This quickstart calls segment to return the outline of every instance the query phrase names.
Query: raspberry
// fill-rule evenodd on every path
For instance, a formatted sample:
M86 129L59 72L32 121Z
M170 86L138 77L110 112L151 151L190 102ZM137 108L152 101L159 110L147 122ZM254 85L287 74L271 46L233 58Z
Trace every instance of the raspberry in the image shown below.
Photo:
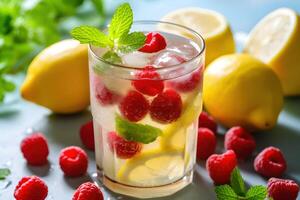
M95 148L94 136L93 121L90 121L85 124L81 126L80 131L80 138L85 147L91 150L94 150Z
M224 140L225 148L228 150L233 150L236 154L238 158L244 159L250 156L252 156L251 155L255 149L256 145L256 143L252 135L243 128L239 126L235 127L234 127L227 131L226 135L225 136L225 142Z
M48 193L48 188L46 184L45 184L43 180L36 176L28 176L22 178L17 185L14 192L14 196L16 200L43 200L47 197Z
M215 152L216 146L216 137L214 133L209 129L205 128L199 128L198 132L197 151L197 158L200 159L206 160L207 158Z
M33 165L37 165L37 166L46 164L47 162L47 157L49 153L49 151L47 141L45 137L40 133L35 133L33 134L28 136L22 140L21 145L21 150L25 159L26 159L29 164Z
M163 36L160 34L156 32L151 32L147 34L145 43L143 47L139 49L139 51L147 53L152 53L157 52L161 50L166 48L167 45L165 40Z
M254 167L255 171L262 175L266 177L279 177L283 174L286 169L286 163L285 159L283 155L279 149L274 147L268 147L258 154L254 161Z
M109 132L108 135L108 142L110 147L112 151L116 153L117 157L121 158L122 159L126 159L130 158L134 156L140 152L142 148L142 144L132 141L127 141L115 133L117 132Z
M140 120L145 117L149 109L149 103L145 97L141 94L139 92L133 91L129 91L127 95L124 97L120 103L119 108L123 116L130 121L136 122Z
M90 182L86 182L86 183L81 184L77 189L74 194L72 200L104 200L103 195L100 189L94 184Z
M214 154L210 156L206 162L206 167L209 174L214 183L218 185L225 184L229 184L230 180L231 173L233 170L237 165L237 160L234 151L230 150L229 150L222 154Z
M181 92L189 92L193 90L198 86L200 86L202 77L202 70L198 69L198 70L188 75L186 75L182 78L180 78L180 80L173 81L171 82L171 86L175 88L177 90Z
M111 105L118 102L120 98L120 96L119 95L114 93L105 87L105 85L98 80L98 81L95 82L95 96L99 103L104 106L109 105Z
M162 93L158 94L153 100L150 106L150 112L151 118L157 121L164 123L169 123L175 121L180 117L182 109L182 101L180 96L175 90L169 89Z
M86 153L85 152L85 151L78 147L74 146L70 146L70 147L65 148L60 152L59 161L60 166L62 170L66 176L75 177L77 177L85 174L87 170L88 164L88 158Z
M204 111L202 111L199 117L199 128L207 128L214 132L214 133L217 132L217 124L213 118Z
M164 87L164 84L162 80L158 80L160 79L160 75L156 72L155 68L151 66L147 66L143 68L143 71L139 72L136 77L139 80L136 80L132 81L132 85L136 88L135 89L142 93L150 96L154 96L163 91Z
M275 178L271 178L268 182L268 191L269 197L272 197L273 199L274 200L296 200L298 195L299 190L299 186L298 185L295 181L291 180L287 180Z

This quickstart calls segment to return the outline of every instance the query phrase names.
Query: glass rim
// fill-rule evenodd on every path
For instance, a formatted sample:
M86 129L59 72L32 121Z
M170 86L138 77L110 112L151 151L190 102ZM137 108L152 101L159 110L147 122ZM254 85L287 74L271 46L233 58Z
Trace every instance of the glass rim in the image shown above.
M205 41L201 34L194 30L183 25L180 25L172 22L153 20L136 20L138 21L133 21L133 24L158 24L160 23L175 26L185 29L192 33L192 34L197 36L201 41L202 45L202 47L200 47L200 50L196 55L189 59L184 61L184 62L177 64L171 65L164 67L156 68L156 70L163 70L176 67L192 62L196 59L200 57L204 52L206 47ZM127 65L114 63L104 60L103 58L99 56L94 52L92 48L94 46L89 44L88 47L89 52L91 52L93 56L94 57L98 60L105 63L106 64L116 67L121 68L132 70L143 70L143 68L139 67L132 67ZM201 46L197 44L198 43L195 43L199 46Z

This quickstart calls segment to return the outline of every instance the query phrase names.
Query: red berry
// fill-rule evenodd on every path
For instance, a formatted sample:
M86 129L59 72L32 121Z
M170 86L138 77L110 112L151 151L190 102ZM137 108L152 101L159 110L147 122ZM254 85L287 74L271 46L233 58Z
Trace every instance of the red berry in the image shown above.
M49 151L47 141L45 137L40 133L35 133L33 134L28 136L22 140L21 145L21 150L25 159L26 159L29 164L34 165L43 165L47 163L47 157L49 153Z
M45 184L43 180L36 176L28 176L22 178L17 185L14 192L14 196L16 200L43 200L47 197L48 193L48 188L46 184Z
M175 121L180 117L182 109L182 101L180 96L175 90L169 89L162 93L158 94L153 100L150 106L150 112L151 118L157 121L164 123L169 123Z
M199 69L194 72L190 74L184 76L177 80L172 81L171 83L171 87L173 87L177 90L181 92L189 92L193 90L199 86L201 85L202 74L202 70Z
M139 72L136 77L139 80L136 80L132 81L132 85L136 88L135 89L142 93L150 96L154 96L163 91L164 87L164 84L162 80L160 80L160 76L156 71L154 67L150 66L147 66L143 68L143 71Z
M116 94L105 87L105 85L99 80L97 81L95 81L95 96L99 103L104 106L109 105L111 105L118 102L120 98L121 97L117 94Z
M103 195L100 189L94 184L90 182L86 182L86 183L81 184L77 189L74 194L72 200L104 200Z
M59 161L60 166L62 170L66 176L75 177L77 177L85 174L87 170L88 164L88 158L86 153L85 152L85 151L78 147L74 146L70 146L70 147L65 148L60 152Z
M117 157L123 159L128 159L134 156L140 152L142 148L142 144L132 141L128 141L124 139L118 135L114 132L109 132L108 135L108 142L110 147L112 151L116 153Z
M214 132L214 133L217 132L217 124L213 118L204 111L202 111L199 117L199 128L207 128Z
M208 157L214 153L215 153L216 145L216 137L214 133L209 129L205 128L199 128L198 131L197 151L197 158L200 159L206 160Z
M167 45L165 39L160 33L155 32L151 32L146 35L146 39L145 43L143 47L139 49L139 51L147 53L152 53L157 52L161 50L166 48Z
M80 131L80 137L81 141L87 149L94 150L95 148L94 136L93 121L90 121L85 124L81 126Z
M280 149L273 147L268 147L258 154L254 161L254 165L255 171L262 175L266 177L279 177L283 174L286 169L287 168L285 159L283 155L280 150Z
M272 197L273 199L274 200L296 200L298 195L299 190L299 186L298 185L295 181L291 180L287 180L275 178L271 178L268 182L268 191L269 197Z
M229 150L222 154L214 154L210 156L206 162L206 167L209 174L214 183L219 185L223 184L227 184L231 181L230 180L231 173L233 170L237 165L237 160L234 151L230 150Z
M124 117L130 121L136 122L144 118L147 113L149 109L149 103L145 97L141 94L139 92L133 91L129 91L125 97L124 97L120 103L119 107L121 112Z
M234 127L227 131L226 135L225 136L225 142L224 140L225 148L228 150L233 150L236 154L238 158L244 159L250 156L252 156L251 155L255 149L256 145L256 143L252 135L243 128L239 126L235 127Z

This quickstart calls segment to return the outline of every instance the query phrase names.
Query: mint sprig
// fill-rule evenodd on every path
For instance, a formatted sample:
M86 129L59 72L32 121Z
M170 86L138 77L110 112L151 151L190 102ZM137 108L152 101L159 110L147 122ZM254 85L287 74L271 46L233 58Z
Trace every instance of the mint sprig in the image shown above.
M116 40L128 34L130 30L131 26L133 22L133 13L129 3L125 3L123 4L117 8L112 18L110 25L108 26L109 36L112 40Z
M238 168L237 167L232 171L231 175L230 184L234 191L237 195L244 196L246 192L246 189L244 181L242 177Z
M130 122L117 115L115 119L116 127L117 132L123 137L127 140L132 141L140 142L146 144L153 142L156 138L162 134L162 130L152 126L143 124Z
M265 186L259 185L250 187L247 192L246 189L245 184L240 172L240 170L236 167L232 172L231 174L230 185L225 184L225 185L216 186L215 189L216 195L218 200L265 200L267 197L267 189Z
M121 59L118 53L128 53L136 50L140 48L144 45L146 38L145 34L142 32L135 32L129 33L133 22L133 13L129 3L124 3L117 8L112 18L111 22L108 26L108 34L103 33L98 29L94 27L88 26L80 26L75 28L70 32L73 38L80 41L80 43L84 44L88 44L104 48L109 48L108 52L104 54L103 59L112 62L117 63L121 63Z
M10 175L11 171L7 168L0 168L0 180L4 180L6 177Z

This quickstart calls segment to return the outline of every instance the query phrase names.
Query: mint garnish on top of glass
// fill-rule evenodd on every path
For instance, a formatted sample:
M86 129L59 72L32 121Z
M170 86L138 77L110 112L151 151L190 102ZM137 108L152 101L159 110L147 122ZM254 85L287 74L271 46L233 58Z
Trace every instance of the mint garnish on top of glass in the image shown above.
M106 34L95 27L89 26L81 26L74 28L71 32L72 37L77 40L84 44L89 44L95 46L110 49L101 57L109 62L120 63L121 59L118 53L128 53L137 50L143 46L145 42L146 38L145 34L142 32L130 32L131 27L133 22L133 13L129 3L124 3L117 8L108 27L108 33Z

